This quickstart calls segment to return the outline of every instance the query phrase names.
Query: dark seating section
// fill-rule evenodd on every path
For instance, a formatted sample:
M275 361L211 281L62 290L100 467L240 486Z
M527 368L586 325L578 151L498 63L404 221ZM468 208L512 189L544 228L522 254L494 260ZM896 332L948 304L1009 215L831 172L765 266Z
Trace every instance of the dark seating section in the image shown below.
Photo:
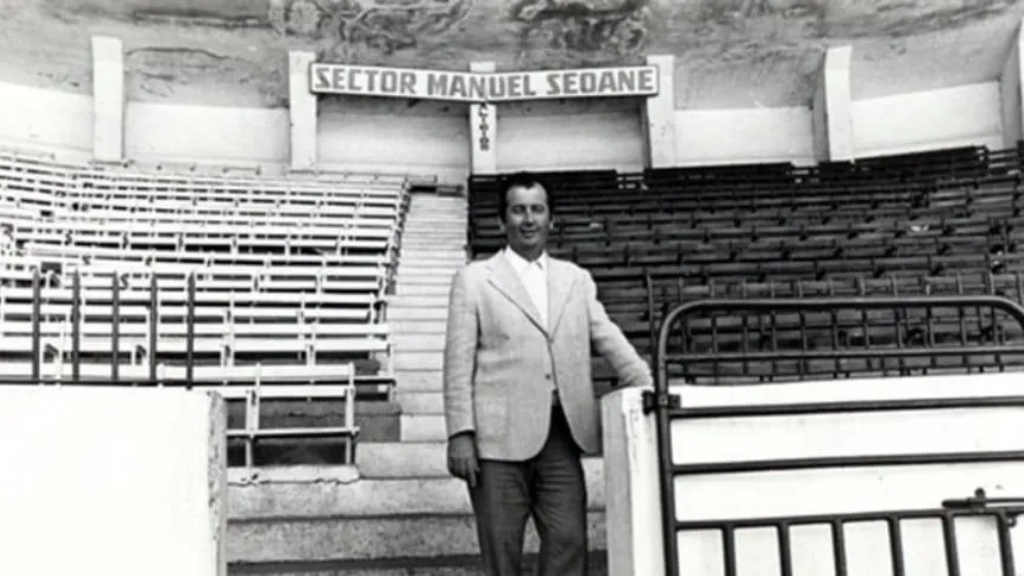
M702 299L996 294L1024 303L1024 204L1020 172L1022 147L994 152L983 147L968 147L798 168L788 163L647 170L640 174L617 174L611 171L550 173L542 174L557 192L556 223L550 238L550 253L579 263L593 274L606 307L641 352L651 356L653 337L665 314L678 304ZM1024 365L1024 355L960 354L898 358L797 361L724 361L726 351L761 352L822 349L941 347L944 343L983 352L985 345L1021 341L1021 328L1003 312L978 308L961 310L949 308L861 311L840 309L834 314L765 314L732 312L711 322L712 315L697 316L687 323L687 341L673 340L670 351L709 356L678 371L692 380L722 382L971 371ZM471 177L469 237L474 258L486 257L504 244L496 213L496 193L501 175Z

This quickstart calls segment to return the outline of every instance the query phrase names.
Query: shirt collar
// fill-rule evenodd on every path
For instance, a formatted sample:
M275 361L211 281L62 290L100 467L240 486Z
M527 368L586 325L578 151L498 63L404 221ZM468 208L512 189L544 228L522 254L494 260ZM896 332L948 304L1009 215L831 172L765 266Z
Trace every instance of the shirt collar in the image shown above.
M520 275L531 265L537 265L543 271L547 271L547 254L545 250L534 262L529 262L509 247L505 246L505 256L516 272Z

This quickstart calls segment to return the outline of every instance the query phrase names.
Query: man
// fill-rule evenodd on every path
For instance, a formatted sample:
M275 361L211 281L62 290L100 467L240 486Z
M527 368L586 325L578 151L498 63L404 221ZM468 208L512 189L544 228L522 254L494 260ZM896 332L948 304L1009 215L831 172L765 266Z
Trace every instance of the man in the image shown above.
M528 517L533 516L541 541L539 565L542 576L581 576L586 573L586 492L580 454L598 452L600 442L599 413L591 379L591 345L608 359L626 385L650 385L650 370L596 299L596 288L590 273L569 262L549 257L545 251L554 208L552 191L533 175L520 173L505 179L499 191L499 219L508 242L505 249L486 260L471 263L456 274L451 287L444 364L444 390L449 472L467 481L486 573L495 576L520 576L524 528Z

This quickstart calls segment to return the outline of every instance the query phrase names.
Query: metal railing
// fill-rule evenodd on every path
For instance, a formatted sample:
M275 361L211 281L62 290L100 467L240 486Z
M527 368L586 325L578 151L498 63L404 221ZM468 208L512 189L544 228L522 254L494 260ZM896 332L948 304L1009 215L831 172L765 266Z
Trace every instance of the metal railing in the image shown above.
M645 395L645 412L656 412L663 535L667 575L679 574L679 533L684 531L709 530L721 532L725 576L737 575L737 561L734 537L736 529L759 527L776 529L779 565L783 576L793 575L790 530L793 526L822 525L831 527L835 573L842 576L849 572L841 527L850 522L884 521L888 527L893 575L904 575L899 522L904 519L931 518L941 520L948 575L960 575L954 518L967 515L988 516L996 520L1002 575L1015 575L1009 528L1018 514L1024 513L1024 501L986 500L983 492L968 500L950 500L933 510L919 510L702 521L679 521L676 514L675 479L681 476L776 470L816 469L843 466L872 466L983 462L1024 461L1024 451L1016 450L802 458L693 464L674 464L671 421L729 417L928 410L950 408L1024 407L1024 395L1008 397L927 399L691 408L683 407L681 397L669 393L670 364L686 364L692 355L668 352L674 326L692 314L710 311L741 313L836 311L844 308L864 311L878 309L990 308L1008 314L1024 331L1024 307L1004 298L993 296L921 296L897 298L820 298L756 300L706 300L691 302L672 309L661 326L654 361L656 368L654 391ZM879 359L912 355L962 355L972 353L963 344L919 349L888 349L824 350L812 355L829 358L865 357ZM993 345L985 347L986 354L1021 354L1021 342L1014 345ZM812 351L805 349L785 355L798 359ZM741 359L745 351L728 354L735 359Z

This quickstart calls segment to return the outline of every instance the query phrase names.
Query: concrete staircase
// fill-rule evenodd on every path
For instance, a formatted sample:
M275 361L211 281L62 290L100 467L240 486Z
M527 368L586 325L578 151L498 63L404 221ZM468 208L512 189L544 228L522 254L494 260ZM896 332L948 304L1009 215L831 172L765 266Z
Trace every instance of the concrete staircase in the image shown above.
M402 409L401 424L401 441L416 443L442 442L446 439L444 426L441 375L449 286L453 274L466 263L467 206L465 198L424 195L413 195L403 234L401 253L396 275L396 293L388 304L388 319L393 332L396 398Z
M475 575L478 555L475 527L464 482L451 477L446 470L446 435L443 416L442 365L449 284L454 272L466 263L466 202L464 198L414 193L406 220L396 278L396 294L388 301L388 321L392 328L397 402L401 405L400 442L360 442L356 458L357 467L292 467L234 479L229 488L230 515L227 545L232 574L275 574L279 576L382 576L389 575L458 576ZM601 459L586 459L585 463L590 505L589 528L594 575L605 574L604 489ZM532 525L527 535L527 552L535 553L539 545Z

